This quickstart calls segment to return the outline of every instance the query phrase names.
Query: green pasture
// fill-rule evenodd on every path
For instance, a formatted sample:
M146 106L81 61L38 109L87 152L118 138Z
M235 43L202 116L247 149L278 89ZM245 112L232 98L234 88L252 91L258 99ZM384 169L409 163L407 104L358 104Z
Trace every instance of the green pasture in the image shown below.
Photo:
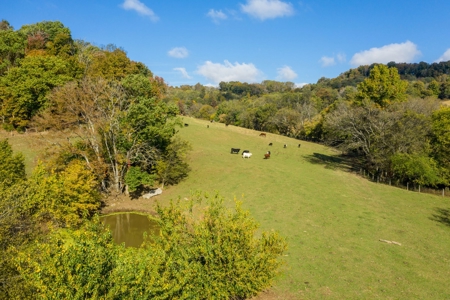
M264 138L259 136L259 132L185 117L183 122L190 125L180 129L181 137L191 142L193 149L189 157L192 170L188 178L177 186L166 187L163 194L157 197L161 203L168 203L170 199L188 199L192 191L200 190L211 193L219 191L222 196L231 201L234 197L243 200L243 205L260 224L263 230L276 230L288 240L289 247L284 258L285 264L282 275L275 282L270 299L450 299L450 204L449 199L427 194L421 194L371 182L349 171L347 165L337 157L338 153L328 147L271 134ZM22 151L26 157L27 173L35 165L37 155L46 147L64 137L60 135L20 135L8 136L14 150ZM241 155L230 154L231 147L249 151L254 155L249 159L243 159ZM269 160L262 159L267 150L272 152ZM382 243L380 239L401 243L401 245ZM6 137L6 133L2 132L0 138ZM149 201L141 199L132 201Z
M178 197L188 198L191 190L216 191L228 199L239 198L264 230L277 230L288 239L289 248L284 259L286 263L284 273L276 282L274 290L281 300L284 295L297 299L450 299L450 205L447 198L410 192L390 186L373 183L350 172L344 162L337 158L337 152L324 146L270 134L261 138L258 132L237 127L188 118L183 121L190 126L180 129L180 135L193 144L193 150L190 156L192 171L187 179L179 185L167 188L159 199L162 203ZM240 155L230 154L231 147L249 151L254 155L249 159L245 159ZM272 157L266 161L263 157L269 149ZM397 241L400 245L384 243L379 240Z

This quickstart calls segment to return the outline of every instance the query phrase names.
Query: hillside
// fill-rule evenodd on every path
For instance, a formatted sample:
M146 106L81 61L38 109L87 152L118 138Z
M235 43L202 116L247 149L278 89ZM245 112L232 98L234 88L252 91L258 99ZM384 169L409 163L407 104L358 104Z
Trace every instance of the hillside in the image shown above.
M395 188L370 182L346 171L346 166L333 157L336 153L323 146L301 141L301 148L297 148L298 140L270 134L265 138L259 136L259 132L190 118L184 119L190 125L181 129L180 134L192 143L194 149L189 160L193 169L188 178L177 186L168 188L158 200L166 203L170 199L189 197L189 191L199 189L210 192L217 190L228 199L235 197L244 201L244 205L260 223L263 229L276 229L289 240L289 246L284 274L277 283L269 298L286 299L322 299L326 296L331 299L372 299L376 298L397 299L441 299L450 297L447 283L450 272L449 264L450 228L448 198L410 192ZM230 154L231 146L250 150L254 155L249 159L244 159L239 155ZM401 246L379 242L380 239L400 242ZM271 149L271 158L265 161L262 154Z
M320 145L302 141L299 149L297 140L271 134L264 138L259 136L259 132L242 128L185 117L184 122L190 125L180 129L180 135L192 143L193 149L189 159L192 171L186 180L175 186L168 187L156 200L167 204L171 199L188 198L191 191L200 190L212 193L218 191L230 201L235 197L243 201L244 206L261 225L262 229L275 229L288 239L289 245L284 272L272 289L257 299L321 299L325 296L331 299L371 299L376 298L399 299L442 299L450 297L447 283L450 273L449 261L450 207L447 198L410 192L396 188L370 182L350 172L344 162L337 158L334 150ZM49 134L8 135L15 150L24 151L27 157L27 171L36 163L35 157L46 147L57 141L62 136ZM123 201L112 201L115 210L125 209L152 210L155 201L142 199ZM253 157L244 160L240 155L230 154L231 147L251 150ZM270 159L264 161L263 154L270 149L272 154ZM380 242L380 239L399 242L402 246Z

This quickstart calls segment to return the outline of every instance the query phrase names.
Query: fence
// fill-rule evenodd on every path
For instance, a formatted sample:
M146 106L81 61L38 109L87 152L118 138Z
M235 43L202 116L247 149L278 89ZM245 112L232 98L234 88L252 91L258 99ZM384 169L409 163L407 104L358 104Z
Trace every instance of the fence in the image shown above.
M401 183L396 179L392 179L386 176L382 176L372 173L371 173L364 169L360 169L359 175L374 182L388 185L414 192L424 193L431 194L444 197L450 197L450 188L448 187L441 189L435 189L421 186L417 184L410 182L405 185Z

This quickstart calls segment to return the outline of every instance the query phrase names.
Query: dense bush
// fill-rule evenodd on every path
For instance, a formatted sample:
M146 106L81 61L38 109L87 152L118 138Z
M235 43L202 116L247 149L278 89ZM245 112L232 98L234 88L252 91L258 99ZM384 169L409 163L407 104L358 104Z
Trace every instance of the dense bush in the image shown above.
M46 243L38 243L32 249L19 255L15 261L18 267L22 270L21 275L36 298L43 299L215 299L245 299L270 286L282 263L280 257L286 248L286 242L275 232L257 234L258 225L241 206L239 202L235 203L235 209L228 209L220 195L216 195L201 205L194 205L194 201L183 204L179 201L166 207L156 206L159 217L160 235L156 237L150 237L140 249L114 246L110 235L97 220L67 236L56 234ZM197 196L195 201L200 204L203 197Z

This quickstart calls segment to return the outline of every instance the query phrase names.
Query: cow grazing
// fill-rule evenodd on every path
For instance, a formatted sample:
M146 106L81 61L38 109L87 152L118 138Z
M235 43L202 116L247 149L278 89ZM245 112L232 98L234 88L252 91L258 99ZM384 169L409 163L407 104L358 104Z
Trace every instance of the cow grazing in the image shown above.
M184 126L187 127L189 126L189 124L185 123L184 122Z
M274 144L270 143L269 142L269 146L272 146Z
M301 144L298 144L298 148L302 147L301 146Z
M231 148L231 154L239 154L240 150L240 148Z
M266 137L266 133L260 133L260 135L258 136Z
M271 154L269 150L265 155L264 153L264 159L269 159L270 158L270 154Z
M252 155L252 153L248 152L243 152L242 154L242 158L250 158Z
M288 145L284 144L284 148L287 148L287 146Z

